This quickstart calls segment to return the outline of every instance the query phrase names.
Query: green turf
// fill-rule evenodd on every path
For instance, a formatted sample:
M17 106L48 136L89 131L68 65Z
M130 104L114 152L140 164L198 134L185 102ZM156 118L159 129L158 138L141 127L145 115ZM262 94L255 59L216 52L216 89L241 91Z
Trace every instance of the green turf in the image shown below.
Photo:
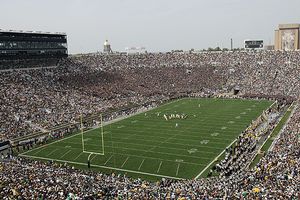
M226 99L206 99L183 99L172 102L151 110L145 113L138 114L120 121L104 126L104 155L91 155L90 159L93 168L102 171L107 172L116 171L126 173L135 177L159 178L163 177L184 178L190 179L195 177L239 135L249 124L261 114L263 110L270 106L273 102L262 100L258 101L254 100ZM72 164L87 169L86 165L89 154L82 152L82 134L77 134L56 142L25 152L22 156L30 156L36 159L44 159L55 160ZM85 150L102 153L100 129L94 129L83 134L84 140ZM177 114L187 114L187 119L173 119L166 121L163 115Z

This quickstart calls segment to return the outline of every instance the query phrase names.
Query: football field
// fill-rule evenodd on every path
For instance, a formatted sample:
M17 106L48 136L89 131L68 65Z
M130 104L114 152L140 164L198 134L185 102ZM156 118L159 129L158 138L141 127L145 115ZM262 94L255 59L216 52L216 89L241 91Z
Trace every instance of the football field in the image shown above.
M34 149L24 152L21 156L37 159L47 160L51 160L70 164L83 169L87 169L87 161L89 156L92 169L110 173L115 171L119 173L125 173L134 177L145 177L160 178L164 177L176 179L191 179L199 176L214 159L223 152L226 147L232 143L243 130L266 109L273 103L271 101L261 100L223 99L200 98L198 99L181 99L163 105L143 113L137 114L119 121L105 125L103 131L99 128L90 130L83 133L76 134Z

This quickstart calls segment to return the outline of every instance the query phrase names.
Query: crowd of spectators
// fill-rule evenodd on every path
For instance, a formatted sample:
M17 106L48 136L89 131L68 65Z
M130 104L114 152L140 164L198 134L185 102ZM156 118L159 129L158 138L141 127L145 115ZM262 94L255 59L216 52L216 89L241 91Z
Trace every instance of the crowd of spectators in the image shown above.
M299 52L266 51L256 52L240 52L182 53L136 54L130 55L123 54L101 55L86 55L70 57L58 63L58 67L26 70L13 70L0 72L1 79L0 98L1 105L0 112L1 117L0 140L14 138L38 131L46 131L55 126L76 121L81 113L85 116L95 113L104 112L112 108L119 108L134 104L139 105L151 101L164 99L179 94L190 95L195 94L199 96L210 95L230 91L235 88L239 89L244 96L280 96L284 98L296 98L300 90L299 77L297 72L299 64Z
M234 89L239 91L239 95L249 98L261 97L278 99L289 102L299 98L300 84L299 68L300 64L300 53L296 51L287 52L283 51L262 51L258 52L244 51L231 52L175 53L122 54L102 55L95 54L70 57L61 61L53 68L46 68L0 71L1 80L0 99L0 140L13 139L39 131L48 131L53 127L68 123L75 123L81 114L85 117L97 113L120 109L128 106L149 104L149 102L161 102L170 98L182 95L191 96L210 96L230 92ZM24 198L33 199L45 197L51 199L82 198L87 197L103 199L121 198L126 199L178 199L182 198L191 199L240 198L259 199L300 199L299 185L300 181L299 169L300 157L299 147L300 111L298 107L273 147L254 169L249 171L232 170L228 173L223 171L221 176L206 179L177 181L173 180L165 180L155 183L113 174L109 175L83 171L50 162L46 163L37 161L32 161L16 157L7 158L5 162L1 162L0 175L0 198L4 199L15 198ZM249 136L246 140L240 137L239 144L248 144L252 148L254 143ZM244 158L239 157L239 162Z

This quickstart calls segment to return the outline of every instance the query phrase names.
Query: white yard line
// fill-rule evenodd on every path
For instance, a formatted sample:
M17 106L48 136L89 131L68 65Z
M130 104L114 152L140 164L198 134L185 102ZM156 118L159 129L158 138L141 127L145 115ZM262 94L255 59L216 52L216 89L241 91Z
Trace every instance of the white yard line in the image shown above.
M193 148L203 148L203 147L207 149L214 149L223 150L223 148L209 147L211 146L204 145L190 144L182 143L166 142L167 141L163 142L167 144L181 145L185 146L189 146ZM134 139L136 140L144 142L158 142L158 140L160 141L161 139L155 140L150 140L138 139ZM142 145L144 145L140 143L138 144L134 143L126 142L115 141L114 143L127 144ZM188 148L178 148L166 147L162 147L160 148L168 149L185 150ZM199 141L204 140L209 140L212 138L202 138L204 139L199 139ZM210 144L223 144L225 143L221 143L211 142L210 140ZM78 146L78 143L72 142L67 142L71 144L77 144ZM208 153L213 153L214 155L214 152L208 151L205 152ZM90 146L98 146L100 145L96 145L90 144ZM143 146L148 146L152 147L154 145L145 145ZM191 141L195 141L198 139L195 139ZM164 139L168 140L166 138L162 138ZM176 139L176 138L174 139L179 140L181 139ZM108 147L112 147L110 146L105 146ZM121 138L120 138L118 139L123 139ZM232 141L231 139L230 142ZM215 139L214 137L213 139Z
M111 155L108 160L103 164L106 165L113 156L114 155Z
M69 150L64 154L59 158L61 159L62 158L70 152L71 152L71 149Z
M44 149L39 149L38 151L33 154L35 155L42 151Z
M176 174L177 177L179 171L180 163L178 163Z
M95 156L89 161L92 161L96 156L97 158L97 154L93 155Z
M95 167L108 169L120 171L132 173L138 174L147 175L158 177L171 179L184 180L183 178L169 176L157 174L148 173L146 172L142 172L131 170L124 169L112 167L109 167L101 165L97 165L91 164L92 167ZM82 165L86 166L86 164L84 163L82 163L70 161L55 159L51 159L51 160L59 162L74 164L78 165ZM49 159L42 157L33 156L25 155L21 155L19 156L33 158L37 159L48 160L50 160Z
M161 161L158 168L157 173L158 173L161 167L162 163L162 161Z
M129 156L128 156L122 165L121 168L123 168L123 167L129 158Z
M145 160L146 159L143 159L138 169L139 171L142 166Z
M54 150L47 154L46 156L48 156L52 154L59 149L54 149Z
M83 152L79 152L81 153L79 154L78 155L74 160L77 160Z

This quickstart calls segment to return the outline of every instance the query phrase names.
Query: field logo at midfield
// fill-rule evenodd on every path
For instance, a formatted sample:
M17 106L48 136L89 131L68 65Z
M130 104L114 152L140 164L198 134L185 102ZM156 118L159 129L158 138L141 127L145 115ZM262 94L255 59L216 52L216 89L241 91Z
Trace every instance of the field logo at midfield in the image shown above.
M194 153L198 151L199 150L195 148L191 148L193 149L188 150L189 154L190 154Z
M209 140L204 140L200 141L200 144L208 144L209 142Z
M215 132L216 133L213 133L210 135L214 137L219 135L219 133Z

